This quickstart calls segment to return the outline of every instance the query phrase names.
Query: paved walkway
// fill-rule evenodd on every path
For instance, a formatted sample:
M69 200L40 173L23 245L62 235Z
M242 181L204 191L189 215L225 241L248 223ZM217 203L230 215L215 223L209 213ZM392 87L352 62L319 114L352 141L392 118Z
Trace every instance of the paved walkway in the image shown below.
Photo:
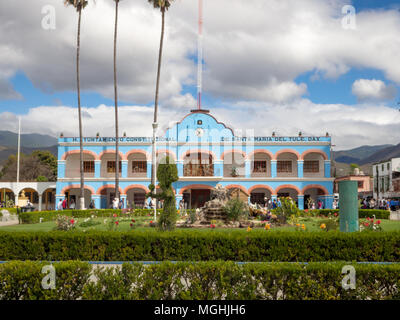
M0 219L0 227L5 226L17 225L19 222L18 220L4 221L5 222L1 221L1 217Z

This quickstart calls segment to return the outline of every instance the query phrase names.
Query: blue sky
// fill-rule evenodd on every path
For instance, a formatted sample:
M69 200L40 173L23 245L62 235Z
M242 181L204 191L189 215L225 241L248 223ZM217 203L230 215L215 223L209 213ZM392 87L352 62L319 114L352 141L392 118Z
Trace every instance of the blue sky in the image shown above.
M397 103L400 99L400 66L397 61L400 50L400 4L393 0L355 0L351 1L291 0L281 1L204 0L204 68L202 105L233 127L254 128L261 135L268 135L272 130L286 134L295 134L300 130L313 136L329 131L337 136L335 144L347 147L365 144L398 143L400 134L398 127ZM58 135L60 131L76 136L75 48L76 14L72 8L65 8L60 0L36 0L28 3L24 0L16 0L6 5L0 2L0 115L3 129L15 130L15 116L20 115L28 120L24 126L24 131ZM141 116L121 120L121 128L133 135L147 134L145 123L150 121L153 103L160 27L160 15L144 1L121 1L119 44L119 105L141 112ZM89 108L85 122L85 135L97 133L99 121L105 133L112 134L112 110L102 109L101 105L114 106L112 68L113 12L112 1L98 0L95 6L86 10L83 17L81 63L82 90L81 95L82 106ZM196 105L197 0L189 1L177 1L168 14L160 93L160 117L166 121L180 118ZM355 6L357 14L357 30L344 31L341 25L341 6L348 3ZM45 31L41 25L45 5L54 6L57 20L57 29ZM55 121L61 122L59 126L48 126ZM223 8L229 2L229 15ZM29 6L21 12L21 6Z
M329 79L321 78L316 80L312 77L315 71L309 71L302 74L295 78L295 83L307 83L308 92L303 96L315 103L330 104L343 104L352 105L357 104L357 98L352 94L351 87L355 80L362 78L365 79L375 79L384 81L387 83L393 83L386 79L382 71L374 69L362 68L352 68L350 71L336 79ZM76 106L76 91L54 91L50 93L34 86L22 69L9 80L15 90L22 95L22 99L0 99L0 106L1 110L21 114L27 113L30 108L41 106L56 106L61 105ZM398 1L386 0L353 0L352 3L358 12L365 10L375 10L380 9L384 10L396 8L400 8ZM96 107L101 104L113 105L114 101L98 92L88 91L82 91L82 105L88 107ZM215 105L221 102L222 100L204 91L203 98L204 105ZM181 94L189 93L196 97L196 87L184 85ZM138 104L147 106L151 106L152 102L145 103L134 101L124 101L122 100L118 103L122 105ZM386 102L390 106L396 106L400 98L399 92L395 98ZM194 55L189 56L197 63Z

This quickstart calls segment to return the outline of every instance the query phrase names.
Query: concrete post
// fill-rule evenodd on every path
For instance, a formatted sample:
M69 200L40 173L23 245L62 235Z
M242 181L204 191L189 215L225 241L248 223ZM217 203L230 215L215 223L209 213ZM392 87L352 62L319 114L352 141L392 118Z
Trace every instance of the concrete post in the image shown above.
M358 181L339 181L339 191L340 225L340 231L345 232L354 232L359 231L358 200Z
M324 163L324 167L325 175L324 173L325 178L330 178L331 176L331 161L329 160L325 160Z
M39 201L38 206L38 211L42 211L42 194L39 194L38 199L38 203Z
M298 209L300 210L304 210L304 195L298 195Z
M304 161L302 160L298 160L297 163L298 178L303 178L304 175L303 174Z
M101 160L95 160L95 178L100 178L101 176Z
M251 176L251 160L245 160L245 176L246 178L250 178Z

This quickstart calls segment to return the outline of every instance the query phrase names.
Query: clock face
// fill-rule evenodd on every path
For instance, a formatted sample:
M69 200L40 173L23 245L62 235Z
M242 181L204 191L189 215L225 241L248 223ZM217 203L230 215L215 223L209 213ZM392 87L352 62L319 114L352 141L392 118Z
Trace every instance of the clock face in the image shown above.
M203 135L204 131L202 128L197 128L195 132L195 134L199 137L201 137Z

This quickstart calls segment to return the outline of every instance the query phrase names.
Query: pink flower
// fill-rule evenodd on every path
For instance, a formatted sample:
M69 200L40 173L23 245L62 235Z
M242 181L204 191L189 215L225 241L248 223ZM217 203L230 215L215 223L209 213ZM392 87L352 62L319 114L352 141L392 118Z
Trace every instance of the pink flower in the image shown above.
M74 218L73 220L72 218L70 221L71 224L74 224L75 222Z
M380 224L381 222L382 221L378 220L377 219L376 224Z
M114 224L119 225L119 222L117 221L114 222L116 223Z
M117 217L117 213L116 215L114 212L113 217Z

